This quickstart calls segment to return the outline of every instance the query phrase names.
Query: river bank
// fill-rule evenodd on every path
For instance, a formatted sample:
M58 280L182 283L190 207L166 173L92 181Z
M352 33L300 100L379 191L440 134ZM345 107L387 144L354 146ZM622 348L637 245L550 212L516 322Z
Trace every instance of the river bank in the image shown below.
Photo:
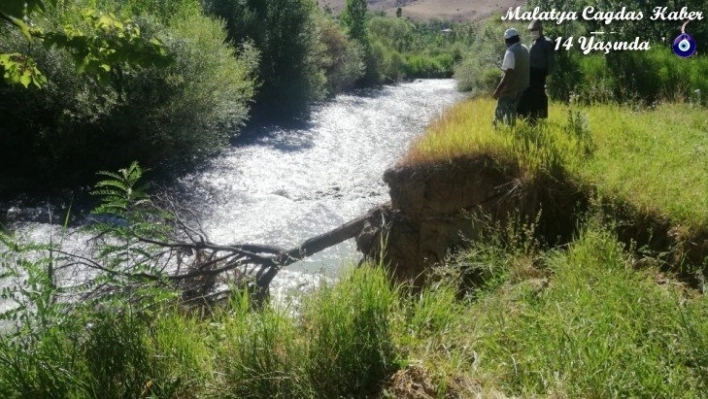
M705 159L692 156L704 148L705 111L685 105L668 105L653 111L633 111L609 104L569 110L555 104L548 126L493 131L489 123L493 102L485 99L458 104L438 118L383 178L390 191L393 232L401 219L409 221L405 234L380 234L369 241L382 244L386 255L405 253L417 266L385 260L341 273L337 283L326 280L300 299L299 311L267 304L254 312L250 296L235 291L224 307L190 310L160 298L147 307L108 302L99 307L74 308L71 314L49 312L19 339L0 341L0 359L13 366L0 369L0 391L11 397L44 397L48 391L66 396L261 397L367 397L371 398L564 397L701 397L707 387L708 305L701 280L706 264L692 261L696 236L672 235L669 249L642 243L641 235L626 237L628 223L638 222L608 211L605 200L628 202L637 216L652 208L689 234L705 225L702 191L706 175L699 173ZM293 170L278 134L254 149L253 162L261 168L283 161L283 169ZM228 210L234 204L206 189L196 199L208 199ZM291 192L273 193L272 185L256 192L270 202ZM289 187L305 187L304 170L287 180ZM287 148L316 149L316 142L288 142ZM220 190L237 178L212 179ZM400 237L413 237L412 246L396 246ZM319 172L313 181L330 181L329 171ZM679 278L684 270L694 274L694 281ZM237 186L225 191L225 198L238 193ZM628 191L614 191L619 180ZM274 158L263 157L275 146ZM249 212L267 221L265 213ZM105 368L107 358L117 367ZM34 357L25 357L29 346Z

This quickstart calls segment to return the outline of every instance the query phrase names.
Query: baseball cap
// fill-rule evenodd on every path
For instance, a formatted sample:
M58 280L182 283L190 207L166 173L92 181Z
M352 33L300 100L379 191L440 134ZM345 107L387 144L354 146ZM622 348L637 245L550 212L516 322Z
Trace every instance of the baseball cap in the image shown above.
M514 28L508 28L504 33L504 39L509 39L515 36L517 36L519 35L518 31Z

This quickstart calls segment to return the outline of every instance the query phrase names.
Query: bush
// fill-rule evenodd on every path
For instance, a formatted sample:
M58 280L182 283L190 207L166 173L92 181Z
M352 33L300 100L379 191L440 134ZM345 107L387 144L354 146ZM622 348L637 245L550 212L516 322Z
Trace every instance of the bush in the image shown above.
M128 81L124 88L130 113L129 120L137 117L140 128L131 144L148 146L149 150L139 159L149 159L153 165L159 160L189 160L193 158L202 158L217 151L236 133L248 117L248 105L254 93L253 73L257 64L257 51L247 44L242 45L238 54L227 43L222 23L197 13L180 13L172 19L164 40L175 57L175 63L166 69L155 69ZM144 111L136 116L133 112L153 106L154 111L146 115ZM124 123L124 117L117 117L112 122ZM155 148L150 143L159 143L160 148Z
M179 166L217 151L247 118L249 102L253 96L254 84L251 74L257 60L255 51L245 46L236 57L234 50L226 44L222 24L192 11L174 15L168 28L147 16L136 20L142 32L160 37L167 46L173 61L168 67L141 68L114 64L109 80L99 83L85 75L77 74L73 60L63 51L28 44L25 38L15 33L7 34L0 43L0 51L9 52L27 49L50 80L44 89L38 90L0 84L0 105L4 111L4 123L0 128L0 165L15 176L24 176L38 182L58 184L75 184L78 180L87 179L98 169L114 169L136 159L148 167L171 167ZM42 26L48 26L71 17L55 13L52 20L36 21ZM65 13L77 12L70 7Z
M209 0L205 8L212 14L225 20L228 33L228 40L239 45L251 41L260 52L260 61L258 71L259 88L255 98L256 104L254 111L257 115L275 118L305 117L309 112L311 103L324 97L325 77L317 63L318 39L314 16L316 12L314 3L310 0L273 0L269 1L255 0Z
M551 97L566 101L572 96L579 101L587 103L598 101L635 102L649 104L659 101L679 102L690 101L705 104L705 99L699 94L708 91L708 84L702 73L708 66L708 58L704 56L697 56L686 59L679 58L668 48L655 48L647 52L620 52L607 54L579 55L562 52L557 55L558 68L550 77L548 86Z
M370 41L376 46L375 53L380 59L373 67L383 68L380 73L384 82L394 82L400 79L429 78L448 78L452 76L454 66L462 57L463 42L467 39L464 29L460 26L452 24L443 25L435 23L414 23L407 20L390 18L382 16L373 16L367 24ZM441 29L449 27L456 28L449 33L441 33Z
M376 16L369 20L367 26L369 35L373 41L379 41L386 47L402 53L410 51L412 46L413 38L415 27L412 23L404 19Z
M350 41L347 37L332 20L323 16L318 19L319 33L319 40L321 45L321 49L318 56L319 66L324 72L326 79L326 89L328 94L331 95L351 89L355 86L356 81L363 76L365 70L365 66L363 62L363 51L361 46L358 42Z
M502 39L505 26L497 22L491 22L484 25L480 30L475 41L467 54L462 60L454 69L454 78L456 79L458 90L471 92L475 95L490 94L489 78L491 75L491 70L496 70L497 81L496 85L501 74L500 70L501 62L506 47ZM491 87L492 92L495 85Z
M399 81L403 78L405 61L402 55L398 52L394 50L389 50L377 43L377 54L381 55L382 57L379 64L380 71L384 83L395 83Z

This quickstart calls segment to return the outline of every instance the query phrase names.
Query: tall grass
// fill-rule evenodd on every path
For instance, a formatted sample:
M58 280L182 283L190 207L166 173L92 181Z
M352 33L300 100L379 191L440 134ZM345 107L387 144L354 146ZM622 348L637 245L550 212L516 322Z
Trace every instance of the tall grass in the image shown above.
M218 309L207 319L199 320L189 312L170 306L149 314L126 308L86 308L79 310L64 322L31 334L21 331L0 337L0 396L4 398L145 398L150 397L303 398L361 397L377 394L382 382L396 367L391 322L393 313L397 308L398 294L382 269L368 267L354 271L337 285L323 287L305 301L298 317L283 309L267 306L261 311L253 311L248 295L237 293L226 308Z
M0 335L0 395L4 398L93 398L146 397L285 398L379 397L388 393L414 393L423 384L428 395L463 397L496 395L578 397L698 397L707 389L708 365L704 355L708 347L708 304L705 298L665 278L654 269L635 271L632 258L612 234L598 227L589 228L567 249L542 252L520 224L491 228L486 241L480 241L445 268L453 275L461 270L490 270L480 274L475 295L460 299L457 278L440 278L418 292L393 287L382 268L363 267L346 274L338 284L324 286L306 298L295 316L290 310L268 306L254 312L247 295L235 294L229 305L201 318L171 305L149 314L126 307L85 309L37 334ZM410 378L406 384L395 385L404 378L388 378L394 374Z
M706 388L706 363L702 356L708 336L708 303L705 298L666 278L655 270L636 271L633 267L633 259L611 233L592 224L568 249L545 252L518 244L505 249L493 243L479 242L446 267L455 270L484 267L495 272L487 275L487 283L478 283L477 293L471 301L460 302L454 294L454 288L444 283L427 289L415 301L405 302L408 312L397 342L409 355L409 362L421 364L433 378L440 395L452 392L463 397L701 397ZM501 229L493 233L496 241L505 241L507 234ZM518 229L515 233L521 244L523 233Z
M708 57L697 56L684 59L675 56L669 48L659 47L643 53L630 52L602 55L585 56L571 55L569 63L577 67L575 79L569 88L575 96L585 101L606 101L625 102L638 100L648 104L660 101L691 102L706 105L706 99L696 93L705 93L708 89L708 82L703 75L702 71L708 68ZM554 86L566 71L560 71L549 81L549 90L561 98L568 98L568 93L563 93L561 88Z
M708 171L707 152L708 110L684 104L666 104L651 110L634 111L626 107L614 106L596 106L584 108L592 131L592 136L597 148L591 158L577 166L577 174L600 188L605 195L624 198L644 212L663 215L697 229L708 229Z
M494 129L491 122L494 108L493 100L477 99L456 105L431 124L427 133L414 143L408 153L401 162L407 164L448 161L480 154L490 154L499 159L516 162L533 173L544 170L552 171L559 167L569 172L579 181L595 186L602 196L622 199L641 211L666 217L696 229L705 229L708 225L708 198L705 194L708 186L708 165L706 161L706 135L708 111L688 104L664 104L650 110L611 105L570 106L551 104L549 121L536 127L530 127L521 122L514 128Z
M475 336L470 338L476 352L480 354L477 366L482 378L512 394L525 396L548 395L563 397L698 397L705 389L705 369L691 360L696 350L702 350L702 343L708 333L708 325L704 321L708 306L704 298L686 301L680 289L658 286L651 275L633 271L630 260L612 235L601 230L589 230L566 252L557 252L549 255L548 262L553 274L549 287L541 292L523 288L517 297L500 292L491 294L473 306L472 315L477 321ZM686 328L685 320L691 320L691 329Z
M355 271L337 285L323 287L314 295L306 299L298 319L269 307L260 313L248 312L248 298L242 297L235 302L235 313L226 315L220 320L221 337L216 344L218 366L222 374L222 397L302 397L330 398L335 397L359 397L375 393L386 375L395 367L389 322L397 297L383 270L366 268Z

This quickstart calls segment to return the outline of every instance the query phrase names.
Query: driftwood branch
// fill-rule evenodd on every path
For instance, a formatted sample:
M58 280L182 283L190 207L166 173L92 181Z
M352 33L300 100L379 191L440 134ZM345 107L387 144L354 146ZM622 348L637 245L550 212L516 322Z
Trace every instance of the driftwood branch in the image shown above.
M62 252L68 266L80 265L103 273L108 273L131 284L139 284L150 281L179 287L184 290L184 297L188 300L213 298L216 280L223 278L256 289L261 295L267 295L271 282L283 268L356 236L362 230L370 214L363 215L327 232L308 239L292 249L284 249L268 245L244 244L222 245L210 241L199 220L193 212L183 209L168 200L159 206L172 214L170 234L158 237L128 229L127 239L124 230L119 240L129 240L131 249L124 249L112 242L112 236L104 231L99 232L91 241L100 254L96 258ZM150 271L132 269L134 264L152 265ZM107 291L113 288L104 286L100 289ZM88 296L95 296L96 292L90 292Z
M191 278L218 275L237 268L245 264L252 264L260 267L256 281L257 286L262 289L266 289L280 270L285 267L299 261L356 236L362 229L368 217L367 214L344 224L330 231L307 240L300 245L289 250L280 250L276 247L247 244L249 245L218 246L210 244L194 244L180 243L180 247L188 247L196 250L205 248L218 251L223 251L241 255L244 257L227 263L217 269L196 270L186 274L174 275L168 278L175 280L182 280ZM256 253L271 253L275 256L266 257L258 255ZM230 258L227 254L223 259Z

